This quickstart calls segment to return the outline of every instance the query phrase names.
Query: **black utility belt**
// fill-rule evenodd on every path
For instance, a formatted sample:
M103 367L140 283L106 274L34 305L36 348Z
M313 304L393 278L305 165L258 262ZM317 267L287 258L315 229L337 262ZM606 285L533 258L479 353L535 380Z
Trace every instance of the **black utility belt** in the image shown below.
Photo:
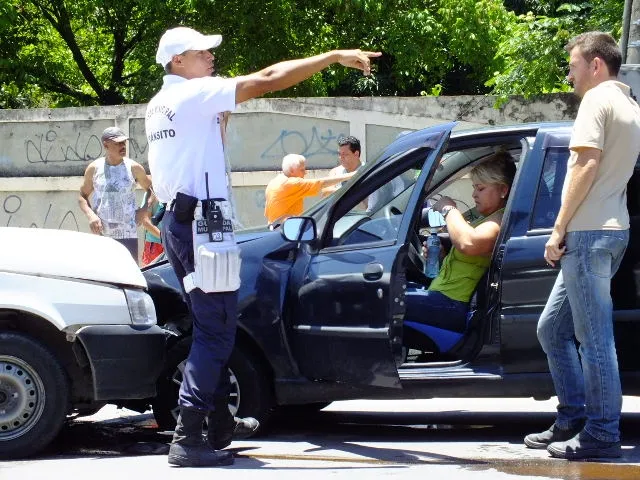
M204 233L208 230L208 222L212 222L213 230L225 232L233 232L233 227L230 219L224 219L220 209L216 202L225 201L223 198L210 199L200 200L202 207L202 212L203 220L198 222L204 222L202 227L207 229ZM169 209L174 212L175 219L180 223L189 224L194 220L194 212L199 198L178 192L175 199L170 204Z

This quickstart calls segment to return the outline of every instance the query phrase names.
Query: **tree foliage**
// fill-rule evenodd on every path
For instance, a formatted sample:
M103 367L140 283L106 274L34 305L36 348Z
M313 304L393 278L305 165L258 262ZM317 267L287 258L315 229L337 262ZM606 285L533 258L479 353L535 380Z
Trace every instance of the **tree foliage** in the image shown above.
M554 2L535 2L536 11L544 13L537 15L530 11L517 17L516 21L509 24L495 57L502 65L487 82L487 86L492 87L492 93L497 94L501 102L506 100L507 95L521 94L527 96L543 93L566 91L572 89L566 80L567 68L567 55L563 48L571 38L586 31L597 30L608 32L616 38L620 37L624 2L620 0L594 0L590 2L563 3L558 5Z
M137 102L150 94L148 77L154 49L152 45L168 23L178 20L191 21L196 17L195 9L179 1L157 2L153 0L89 0L1 0L4 21L0 25L3 41L0 45L1 62L0 81L2 85L1 100L5 106L37 106L104 105Z
M146 102L160 86L163 71L154 61L158 39L166 28L186 24L207 33L222 33L224 41L215 52L217 70L223 76L234 76L252 72L281 60L310 55L336 48L359 48L383 51L384 56L375 62L375 72L370 78L336 65L277 96L454 94L463 93L532 94L568 88L563 82L565 57L562 47L570 37L582 31L595 28L619 33L623 0L593 0L589 3L562 4L554 0L409 0L123 0L0 0L0 108L101 105Z

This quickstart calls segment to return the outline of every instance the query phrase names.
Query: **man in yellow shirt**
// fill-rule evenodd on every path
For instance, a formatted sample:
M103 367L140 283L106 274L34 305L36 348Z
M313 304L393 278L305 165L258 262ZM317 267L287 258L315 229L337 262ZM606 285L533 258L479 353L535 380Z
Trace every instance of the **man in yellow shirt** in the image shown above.
M288 217L299 215L303 212L303 197L318 195L323 188L342 182L352 177L355 172L316 179L305 179L306 168L305 164L306 160L304 156L296 154L287 154L282 161L282 172L268 183L265 193L266 200L265 209L265 216L269 224L279 223Z

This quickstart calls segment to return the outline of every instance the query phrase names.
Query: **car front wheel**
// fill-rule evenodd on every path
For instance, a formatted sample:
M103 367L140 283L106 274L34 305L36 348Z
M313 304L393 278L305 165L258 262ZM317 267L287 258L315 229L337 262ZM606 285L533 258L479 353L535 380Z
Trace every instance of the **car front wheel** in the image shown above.
M57 435L64 422L68 408L69 388L66 375L58 360L48 349L30 337L16 333L0 333L0 458L5 459L30 456L38 452L48 445Z
M231 385L231 390L229 398L229 408L234 416L256 418L261 424L261 431L271 415L273 408L273 395L270 377L254 356L244 349L236 345L229 360L229 369ZM179 408L177 403L179 390L187 357L191 346L191 337L185 337L169 350L163 372L159 378L157 385L157 395L152 403L154 415L160 429L165 430L173 430L176 424Z

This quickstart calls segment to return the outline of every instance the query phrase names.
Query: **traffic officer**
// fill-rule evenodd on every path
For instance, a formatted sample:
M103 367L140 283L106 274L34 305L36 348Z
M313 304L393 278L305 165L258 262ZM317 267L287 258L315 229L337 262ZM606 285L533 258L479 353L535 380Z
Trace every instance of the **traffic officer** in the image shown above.
M209 198L230 200L220 124L221 113L235 110L237 104L269 92L282 90L297 84L334 63L362 70L365 75L370 74L370 59L381 53L356 50L337 50L306 58L281 62L249 75L232 78L214 78L214 56L209 50L221 45L221 35L204 35L190 28L178 27L166 31L160 40L155 58L166 70L161 90L151 99L146 109L145 126L149 146L148 159L157 197L168 206L162 225L162 236L167 256L179 280L189 279L188 286L182 285L185 298L193 317L192 345L185 367L179 395L180 412L168 457L169 464L184 466L212 466L233 464L232 452L220 451L230 443L232 434L250 434L259 427L254 419L232 419L227 406L229 387L227 363L233 349L236 329L237 290L227 291L223 288L208 294L197 283L193 289L194 258L192 224L196 203L213 208ZM208 442L204 441L202 434L203 423L208 414ZM213 222L209 221L210 235Z

